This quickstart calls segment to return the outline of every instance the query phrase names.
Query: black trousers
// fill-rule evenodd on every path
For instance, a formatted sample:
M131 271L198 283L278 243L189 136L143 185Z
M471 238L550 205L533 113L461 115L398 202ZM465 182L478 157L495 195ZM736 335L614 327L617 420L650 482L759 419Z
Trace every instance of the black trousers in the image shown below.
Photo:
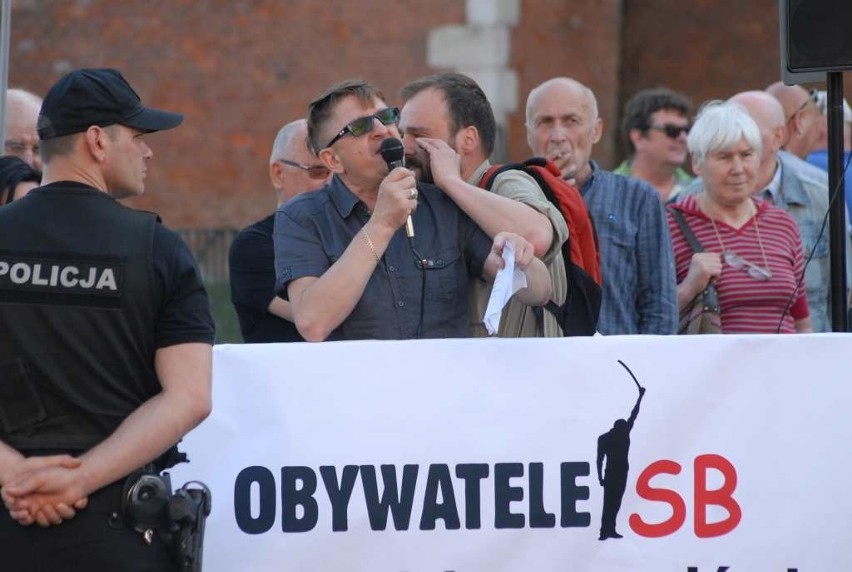
M126 526L120 519L120 489L121 485L112 485L94 493L89 498L90 506L78 512L74 518L56 526L42 528L36 524L22 526L12 519L5 507L0 506L0 569L12 572L89 572L99 571L122 572L177 572L180 568L168 548L155 533L150 545L146 544L141 534Z

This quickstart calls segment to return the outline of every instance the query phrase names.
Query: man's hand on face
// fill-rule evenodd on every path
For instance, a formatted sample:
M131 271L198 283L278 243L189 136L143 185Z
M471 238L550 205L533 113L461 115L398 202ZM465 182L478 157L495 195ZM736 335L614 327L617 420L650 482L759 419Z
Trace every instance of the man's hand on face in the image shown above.
M555 148L548 152L545 158L555 164L560 170L566 181L575 186L575 179L572 177L566 177L566 171L569 167L570 159L570 154L557 148Z
M429 158L432 176L436 185L444 189L453 179L460 179L461 173L461 158L458 153L443 140L431 138L420 137L416 139L416 144L426 152Z

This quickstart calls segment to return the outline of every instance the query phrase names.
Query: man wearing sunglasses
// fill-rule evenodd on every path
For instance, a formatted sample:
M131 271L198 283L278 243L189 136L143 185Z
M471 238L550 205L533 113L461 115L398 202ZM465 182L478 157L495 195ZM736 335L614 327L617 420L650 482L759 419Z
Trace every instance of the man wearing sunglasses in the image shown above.
M670 201L694 179L682 168L687 158L687 138L692 110L692 103L687 97L666 88L642 90L626 103L622 125L622 133L629 157L613 172L628 177L635 177L646 181L655 188L664 202Z
M786 138L781 147L800 159L806 160L809 153L814 149L822 131L822 117L817 104L817 94L816 90L807 91L799 85L788 86L780 82L776 82L766 88L766 92L776 98L782 105L785 117Z
M231 245L229 263L231 298L238 318L243 339L246 343L294 342L304 341L294 324L290 303L275 294L275 267L273 237L274 213L242 230ZM330 172L307 146L307 122L303 118L287 124L280 129L274 141L269 161L269 175L279 206L298 195L320 187L330 179Z
M468 335L467 311L468 275L492 278L503 265L502 255L514 251L514 265L526 275L527 286L514 294L528 304L544 305L551 293L550 278L543 263L535 258L532 245L518 235L500 232L491 240L436 186L415 182L414 172L400 166L390 169L380 153L383 140L398 137L399 109L387 107L380 91L363 81L351 80L333 86L311 103L307 119L310 147L334 174L330 183L318 191L295 198L277 210L274 235L278 292L290 300L296 325L306 340L347 339L395 339L463 337Z
M852 211L852 167L850 167L850 155L852 155L852 108L844 98L842 105L843 111L843 147L842 164L846 170L844 179L845 189L845 197L847 205L847 211ZM828 154L827 95L826 91L817 91L818 101L818 107L822 116L822 122L820 138L815 145L815 149L807 156L807 162L823 170L828 172ZM847 224L852 224L852 220L847 217Z

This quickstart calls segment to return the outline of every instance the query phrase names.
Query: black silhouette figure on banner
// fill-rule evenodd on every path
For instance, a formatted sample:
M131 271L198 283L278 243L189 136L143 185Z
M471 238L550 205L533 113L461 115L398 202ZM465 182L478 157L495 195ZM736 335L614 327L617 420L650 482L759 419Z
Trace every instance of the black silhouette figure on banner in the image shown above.
M639 412L640 405L646 389L640 385L631 371L621 360L617 362L624 367L633 379L639 391L639 396L629 418L616 420L612 428L598 438L597 459L597 472L599 481L604 490L604 497L599 540L605 540L609 538L619 539L623 537L616 530L616 521L626 487L629 468L628 457L630 442L630 433ZM606 459L605 473L603 471L604 459Z

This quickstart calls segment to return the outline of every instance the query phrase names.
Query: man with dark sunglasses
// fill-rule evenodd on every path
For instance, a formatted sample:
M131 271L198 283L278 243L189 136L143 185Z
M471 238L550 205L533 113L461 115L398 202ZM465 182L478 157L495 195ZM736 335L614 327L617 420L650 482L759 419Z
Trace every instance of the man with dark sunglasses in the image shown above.
M306 340L443 338L467 336L468 275L492 279L513 250L514 267L524 273L527 284L514 294L527 304L544 305L551 293L550 277L543 263L534 256L533 247L523 237L503 231L492 239L476 225L437 186L416 182L413 172L401 166L390 169L381 154L383 141L398 137L399 110L386 106L382 93L366 82L351 79L331 87L309 105L308 138L311 148L334 174L330 183L314 193L299 196L277 210L274 231L277 291L291 302L295 324Z
M799 85L788 86L781 82L777 82L767 87L765 91L777 99L783 107L786 120L786 137L783 143L782 148L802 160L806 160L809 153L814 149L821 134L822 126L822 118L817 103L817 93L814 89L809 92Z
M843 111L843 148L842 163L845 169L844 183L845 187L845 196L848 212L852 211L852 167L850 167L850 155L852 155L852 108L844 98L842 105ZM821 90L817 92L819 110L822 115L820 137L817 141L814 150L807 156L807 162L823 170L828 172L828 139L827 110L828 104L826 91ZM852 220L847 217L847 224L852 224Z
M691 101L684 95L665 88L641 90L625 104L622 133L629 157L614 172L621 175L645 180L655 188L664 202L670 201L694 179L682 168L687 158L687 137L693 107Z
M243 229L237 236L231 246L229 260L231 299L237 315L243 340L248 343L295 342L304 341L294 324L290 303L275 294L275 263L273 237L274 217L273 213L263 219ZM307 122L303 118L287 124L280 129L274 141L269 161L269 176L276 195L279 207L295 196L320 187L330 179L330 172L307 146Z

